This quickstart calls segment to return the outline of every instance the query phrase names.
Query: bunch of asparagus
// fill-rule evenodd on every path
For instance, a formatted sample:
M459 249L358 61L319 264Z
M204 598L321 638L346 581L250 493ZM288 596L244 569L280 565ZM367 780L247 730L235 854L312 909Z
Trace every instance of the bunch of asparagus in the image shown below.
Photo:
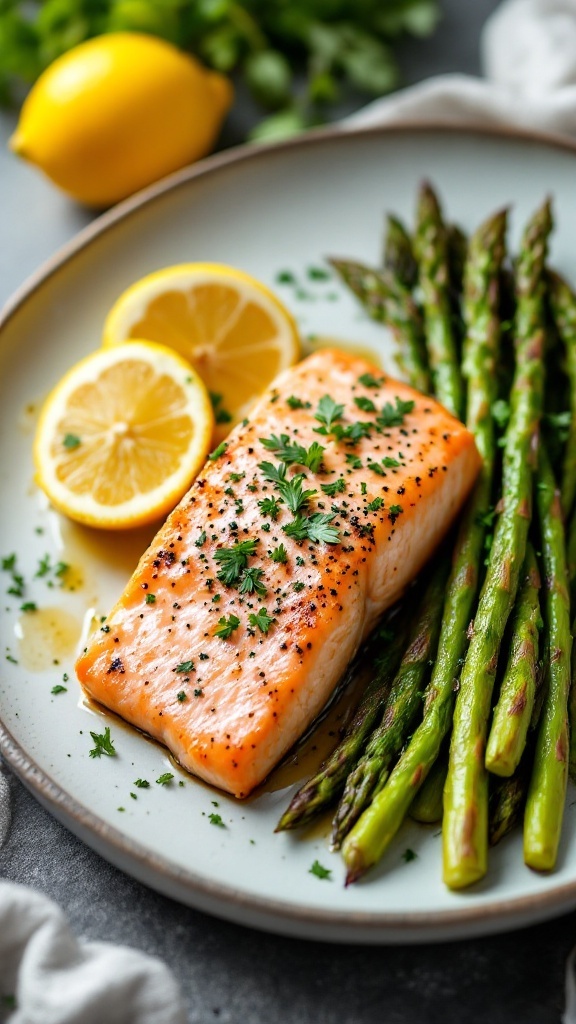
M548 200L528 220L517 257L510 261L506 249L507 210L496 211L469 238L445 220L434 188L424 182L419 193L413 236L396 217L389 217L382 268L373 268L348 260L330 260L370 316L390 327L404 374L417 389L435 395L455 416L465 419L484 461L455 537L434 558L417 612L398 626L378 660L371 683L337 748L293 798L277 829L297 829L334 804L332 845L342 850L349 884L381 860L407 814L425 823L442 819L444 881L452 890L468 886L487 874L488 849L523 819L525 864L546 872L556 865L569 771L576 780L576 694L571 688L572 617L576 606L576 296L566 282L547 266L548 240L553 225Z

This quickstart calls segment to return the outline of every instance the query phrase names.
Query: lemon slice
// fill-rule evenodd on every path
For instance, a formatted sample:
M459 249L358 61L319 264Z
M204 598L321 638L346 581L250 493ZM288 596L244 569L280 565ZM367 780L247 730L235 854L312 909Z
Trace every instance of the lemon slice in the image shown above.
M94 527L121 529L142 525L168 513L180 499L203 464L210 446L214 420L210 400L202 381L186 361L168 348L146 341L136 341L130 344L99 350L76 364L62 379L46 400L39 420L34 447L36 479L56 508L75 520Z
M223 265L210 263L191 263L169 267L145 277L126 290L111 309L104 326L104 345L109 346L135 338L147 338L171 347L191 362L212 394L217 396L216 415L220 435L245 416L256 398L280 372L296 362L300 355L297 327L291 315L268 288L244 272Z

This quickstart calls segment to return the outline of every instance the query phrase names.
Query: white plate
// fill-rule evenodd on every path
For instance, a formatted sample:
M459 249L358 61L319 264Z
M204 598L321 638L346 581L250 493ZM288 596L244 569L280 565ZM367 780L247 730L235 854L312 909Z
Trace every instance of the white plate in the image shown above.
M42 613L19 613L20 600L7 596L0 626L2 650L19 662L3 661L0 676L1 751L22 779L60 820L108 859L146 883L193 906L244 923L294 935L340 941L422 941L486 933L539 920L576 906L576 812L570 796L557 871L547 878L531 872L522 864L521 835L513 836L492 852L486 881L464 894L448 893L441 881L439 830L406 825L381 865L364 883L344 889L342 864L319 832L303 838L274 834L273 828L290 792L271 789L241 804L173 769L176 779L165 788L154 781L171 766L164 750L107 715L119 756L90 759L90 729L102 732L107 718L85 706L73 675L73 651L83 618L94 608L103 614L121 590L147 538L100 536L67 523L48 509L32 483L31 444L35 410L48 389L75 360L98 346L104 315L123 288L158 267L187 260L213 260L237 265L276 288L297 315L303 331L355 340L391 359L388 341L383 330L368 322L338 285L307 280L306 270L328 253L378 261L384 210L411 217L417 182L425 175L439 186L450 216L469 229L496 206L514 204L513 235L544 194L552 193L558 226L553 245L554 262L575 278L576 154L553 143L527 137L411 128L344 136L332 131L272 149L246 149L210 160L110 212L85 231L16 296L5 314L0 336L0 392L1 554L16 552L27 586L25 599L36 601ZM73 592L33 576L43 554L72 563L78 586ZM298 298L294 287L276 285L276 273L287 268L296 274L309 298ZM53 626L39 633L51 607L64 636L56 649ZM323 881L309 871L315 858L333 872ZM70 676L65 694L50 694L65 672ZM226 828L209 823L215 800ZM151 780L150 790L134 788L137 777ZM408 846L418 855L407 864L401 856Z

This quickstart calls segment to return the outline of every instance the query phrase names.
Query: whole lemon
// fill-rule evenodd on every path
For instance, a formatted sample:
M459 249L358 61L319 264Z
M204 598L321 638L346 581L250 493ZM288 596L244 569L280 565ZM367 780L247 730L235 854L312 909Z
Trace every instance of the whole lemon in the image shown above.
M226 77L206 69L200 63L164 40L140 33L120 32L102 35L80 44L53 62L38 79L25 100L16 130L9 143L16 153L39 167L50 179L76 199L91 206L101 207L111 205L163 176L209 153L234 95Z

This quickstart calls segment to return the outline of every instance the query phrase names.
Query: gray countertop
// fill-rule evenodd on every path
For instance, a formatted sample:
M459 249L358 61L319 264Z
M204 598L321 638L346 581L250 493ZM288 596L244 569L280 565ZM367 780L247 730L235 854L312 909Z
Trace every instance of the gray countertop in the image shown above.
M441 1024L481 1024L552 1024L561 1020L565 958L576 939L576 913L520 932L490 938L419 947L373 947L333 946L266 935L197 913L149 890L106 863L43 810L15 777L10 777L14 814L10 838L0 853L0 875L33 886L55 899L65 910L76 932L90 938L129 944L161 957L171 966L184 991L191 1024L219 1021L234 1024L330 1024ZM90 213L69 202L35 172L8 154L5 143L15 119L5 113L0 116L0 302L7 298L38 265L91 219ZM478 34L485 17L498 5L494 0L443 0L444 21L432 41L407 41L400 53L407 83L446 71L478 72ZM240 104L223 133L226 145L237 142L253 116L248 102Z

